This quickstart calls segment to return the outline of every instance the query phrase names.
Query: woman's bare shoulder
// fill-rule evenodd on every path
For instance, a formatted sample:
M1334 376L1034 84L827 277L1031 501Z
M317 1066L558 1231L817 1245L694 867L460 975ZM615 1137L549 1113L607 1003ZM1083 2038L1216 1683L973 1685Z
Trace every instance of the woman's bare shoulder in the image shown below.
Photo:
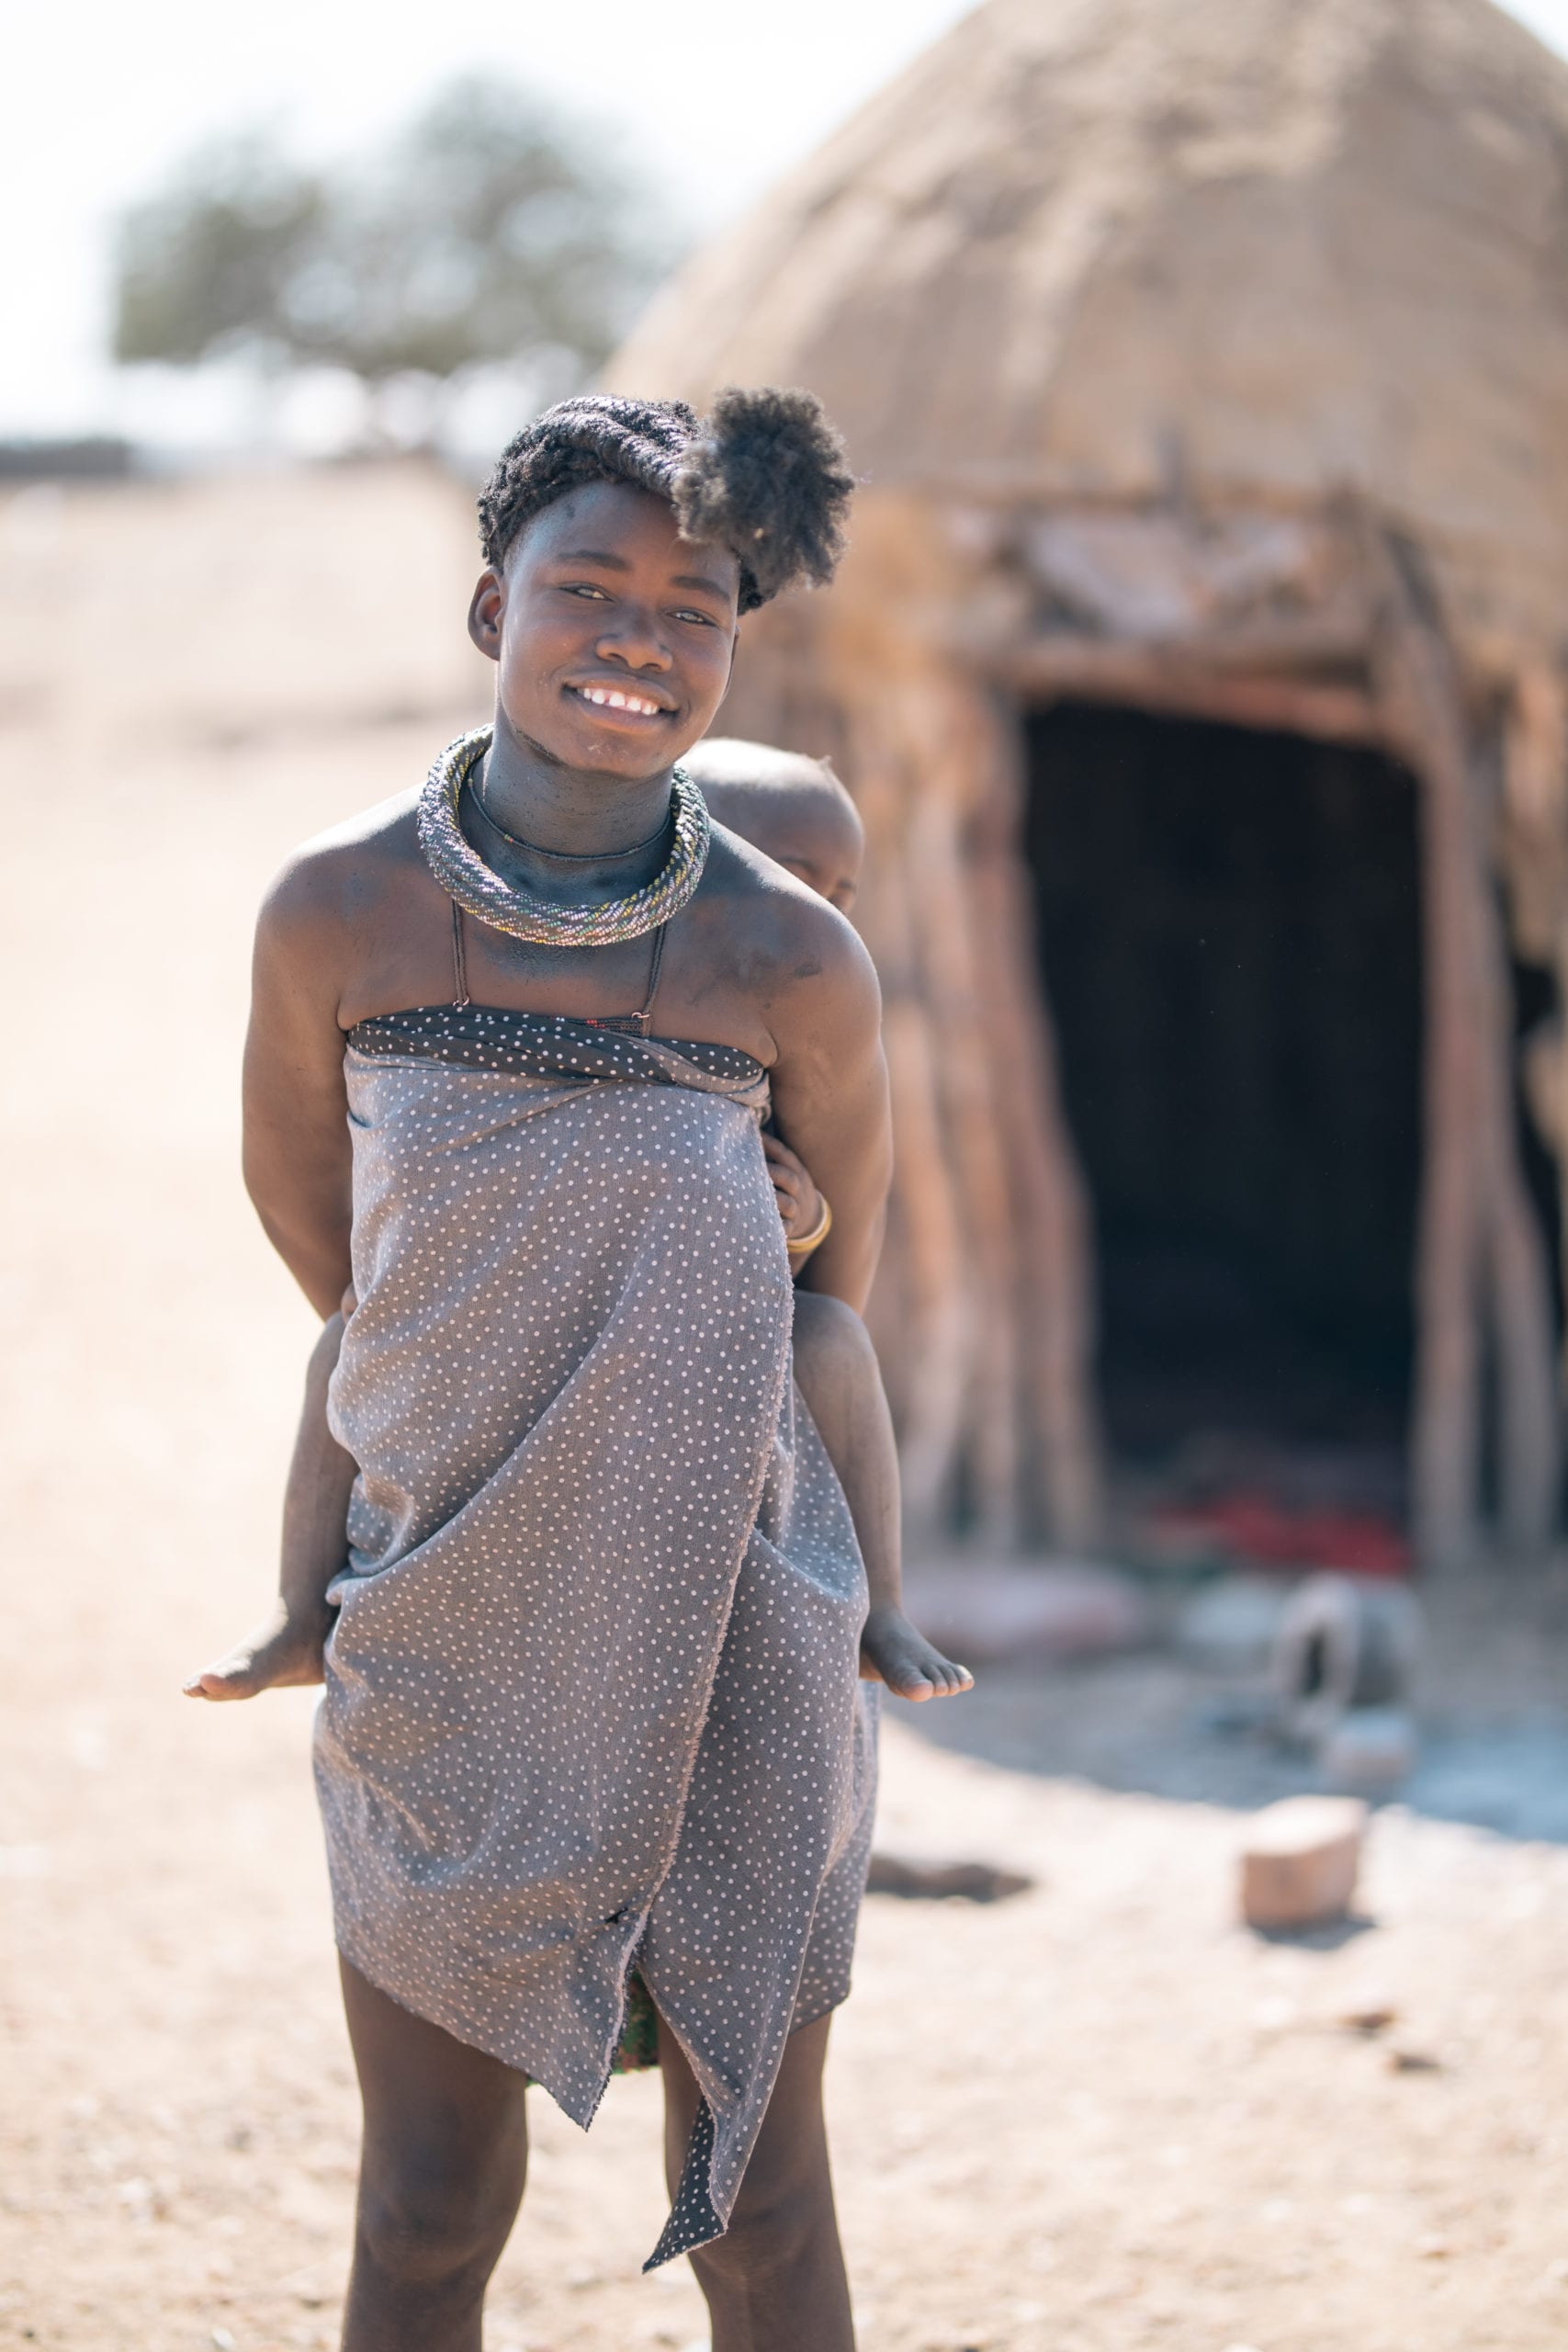
M263 900L260 920L263 932L312 932L321 925L362 921L386 901L389 893L406 889L410 876L425 873L415 830L419 791L409 788L311 837L291 852L274 878Z
M773 989L798 983L858 993L875 989L874 967L863 942L849 920L820 895L739 835L716 825L704 891L738 942L743 942L759 977L765 973Z

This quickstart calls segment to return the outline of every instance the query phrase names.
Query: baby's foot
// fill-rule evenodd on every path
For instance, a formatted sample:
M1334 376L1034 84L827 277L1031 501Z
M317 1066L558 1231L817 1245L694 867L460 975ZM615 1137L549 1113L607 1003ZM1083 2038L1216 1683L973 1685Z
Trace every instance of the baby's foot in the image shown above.
M186 1695L217 1701L244 1700L270 1688L310 1686L323 1681L322 1650L333 1613L325 1610L307 1620L289 1616L281 1605L245 1639L220 1659L191 1677L181 1686Z
M915 1702L960 1693L973 1687L973 1678L966 1668L948 1660L919 1634L900 1609L885 1606L871 1609L861 1640L861 1678L881 1681L897 1696Z

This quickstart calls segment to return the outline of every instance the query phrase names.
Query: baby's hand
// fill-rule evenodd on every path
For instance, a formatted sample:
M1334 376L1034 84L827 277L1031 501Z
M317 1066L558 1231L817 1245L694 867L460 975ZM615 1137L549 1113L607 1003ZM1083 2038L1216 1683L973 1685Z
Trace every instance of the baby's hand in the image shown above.
M821 1217L822 1200L811 1177L799 1158L775 1136L764 1132L762 1140L787 1241L813 1233Z

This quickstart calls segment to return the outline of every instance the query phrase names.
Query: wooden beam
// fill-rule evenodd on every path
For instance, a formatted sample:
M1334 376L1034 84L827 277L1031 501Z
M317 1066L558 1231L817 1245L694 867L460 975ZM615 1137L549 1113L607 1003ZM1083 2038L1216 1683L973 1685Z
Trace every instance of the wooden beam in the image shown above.
M1316 740L1382 745L1387 728L1374 695L1353 685L1314 683L1285 674L1242 675L1149 649L1080 639L1040 642L1017 650L995 666L995 675L1023 699L1045 700L1069 696L1134 705L1150 710L1264 729L1299 733Z
M987 673L1011 673L1017 663L1104 663L1109 667L1146 666L1149 672L1197 677L1212 673L1250 672L1266 676L1355 686L1365 665L1371 620L1361 598L1345 595L1331 605L1293 615L1210 623L1195 612L1190 627L1155 636L1131 624L1120 629L1111 621L1084 628L1066 616L998 654L994 635L973 631L961 620L951 642L964 662Z
M1427 1026L1424 1163L1417 1250L1417 1362L1412 1446L1413 1517L1419 1556L1438 1570L1461 1565L1472 1555L1477 1534L1483 1329L1492 1329L1498 1375L1498 1459L1502 1534L1513 1549L1540 1550L1555 1522L1560 1480L1560 1416L1553 1369L1552 1312L1545 1253L1518 1162L1515 1125L1512 1030L1502 926L1480 817L1478 761L1458 675L1417 552L1390 532L1369 527L1366 545L1383 600L1379 657L1390 727L1421 781Z
M1477 1540L1480 1453L1480 1041L1472 940L1472 860L1466 768L1455 744L1447 693L1425 635L1412 628L1402 597L1391 594L1384 689L1392 710L1403 720L1411 761L1419 780L1424 985L1423 1152L1416 1263L1416 1351L1411 1442L1412 1522L1417 1557L1428 1568L1450 1571L1472 1558Z
M1557 1524L1562 1476L1561 1419L1556 1373L1551 1272L1533 1203L1524 1183L1511 1134L1513 1109L1511 1091L1499 1114L1489 1120L1490 1262L1500 1386L1499 1441L1499 1533L1511 1555L1537 1558L1547 1550Z
M1020 1239L998 1100L998 1059L987 1048L988 998L984 983L973 867L963 848L957 762L939 760L936 772L906 811L903 843L912 906L918 908L917 945L936 1052L937 1076L944 1104L947 1153L964 1204L964 1247L976 1308L965 1390L964 1442L970 1514L976 1537L1007 1552L1016 1547L1020 1532L1021 1465L1024 1440L1018 1314ZM938 743L946 731L940 710L930 709L931 732Z
M1530 1557L1544 1554L1556 1526L1562 1487L1562 1441L1552 1275L1549 1255L1519 1156L1516 1012L1504 916L1481 816L1483 779L1473 780L1472 793L1479 987L1486 1029L1483 1058L1483 1192L1490 1280L1489 1303L1498 1375L1498 1487L1500 1534L1510 1555Z

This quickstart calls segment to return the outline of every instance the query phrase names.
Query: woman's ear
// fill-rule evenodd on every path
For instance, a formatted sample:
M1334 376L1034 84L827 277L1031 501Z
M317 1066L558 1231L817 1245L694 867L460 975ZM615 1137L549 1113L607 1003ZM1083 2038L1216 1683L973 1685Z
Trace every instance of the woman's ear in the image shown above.
M468 621L468 634L475 646L491 661L499 661L506 593L503 576L495 569L488 568L480 575L470 604Z

